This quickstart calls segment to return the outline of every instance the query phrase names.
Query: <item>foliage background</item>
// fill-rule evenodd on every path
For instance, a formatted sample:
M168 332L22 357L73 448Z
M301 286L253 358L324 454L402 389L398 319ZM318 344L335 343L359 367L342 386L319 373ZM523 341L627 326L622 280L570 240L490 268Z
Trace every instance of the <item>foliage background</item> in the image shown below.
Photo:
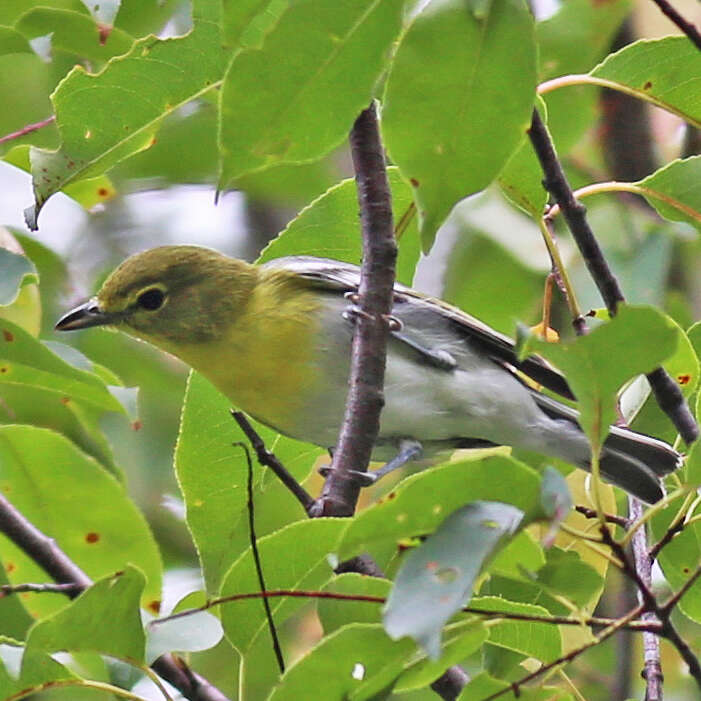
M310 163L280 165L253 172L235 172L243 157L230 156L221 175L218 170L216 109L211 91L168 112L147 137L154 145L91 179L72 183L74 200L60 193L49 200L41 214L38 233L28 233L21 212L33 200L27 173L28 144L54 150L61 142L55 124L0 145L0 222L11 230L37 268L40 280L41 338L56 342L52 327L58 315L96 290L104 276L129 253L166 242L201 243L253 261L265 244L308 204L352 173L345 143ZM115 374L126 387L139 386L138 412L86 412L50 405L40 392L24 403L7 387L0 403L0 422L52 426L119 476L151 527L164 564L164 608L201 586L197 555L182 515L182 498L173 473L173 457L188 373L180 362L121 335L93 331L60 338ZM544 280L550 265L536 224L492 188L458 205L441 228L430 255L420 261L415 285L461 306L503 332L513 334L517 319L531 326L539 322ZM0 94L8 108L0 111L0 136L53 114L49 96L76 62L95 72L111 57L127 51L134 36L180 36L192 27L189 3L123 0L105 45L94 42L95 21L81 2L12 0L0 9L0 24L18 34L0 33ZM601 196L587 201L589 217L630 302L658 305L687 330L701 313L701 291L698 274L701 250L696 231L687 223L662 220L629 199ZM541 81L558 74L586 72L608 53L625 18L637 38L672 34L674 30L649 3L565 1L560 12L539 24ZM574 187L612 177L607 138L606 99L592 86L563 89L548 100L549 125ZM568 673L586 699L610 699L622 668L640 666L639 636L624 636L596 648L576 662ZM318 248L342 247L355 218L354 191L349 185L326 201L340 228L326 233L322 243L314 232L314 211L292 224ZM633 181L678 156L686 148L680 119L656 109L650 115L654 144L652 169L616 176ZM259 481L258 535L270 533L300 513L278 484L266 477ZM229 642L222 641L214 650L193 654L192 665L234 697L239 679ZM321 629L308 605L283 624L287 652L292 657L316 641ZM602 305L570 239L563 231L559 242L583 310ZM467 663L474 669L483 664L495 675L510 679L523 655L507 647L488 646L485 659L475 652ZM695 691L670 649L663 643L663 664L668 698L691 699ZM610 571L600 612L616 615L626 594L622 578ZM262 698L271 678L267 664L247 668L250 698ZM67 494L64 517L101 492L91 480L85 495ZM154 543L149 540L129 561L158 570ZM228 86L229 110L252 98L250 85ZM678 624L695 649L701 647L700 629L679 614ZM396 217L408 206L407 186L394 174ZM143 105L128 100L112 103L116 122ZM247 535L242 521L228 525L240 551L247 545ZM555 325L568 336L567 309L559 302L554 309ZM32 615L56 607L35 596L25 602ZM51 698L99 695L93 691L69 689L45 694ZM414 224L401 248L417 254L419 234ZM220 421L208 424L209 430L236 434L225 413ZM301 125L312 134L324 135L326 114L320 114L317 122ZM262 635L250 655L258 660L270 655ZM242 152L258 136L251 118L251 132L240 134ZM22 289L29 309L37 307L31 283ZM677 4L692 20L699 9L693 1ZM453 75L433 76L448 96ZM215 207L214 194L218 177L228 187ZM297 468L300 478L308 472L312 459L306 455ZM402 696L409 699L433 698L432 692L421 690ZM253 45L266 30L264 22L247 37ZM450 52L460 47L457 31L445 41ZM286 2L271 2L269 17L282 12ZM53 488L60 491L64 474L52 471ZM4 632L21 638L22 614L16 612L17 630ZM312 473L306 487L318 493L319 479ZM641 417L660 434L659 417ZM285 255L283 238L268 255ZM1 551L5 570L12 569L12 557ZM47 462L57 459L54 446L46 446ZM108 482L100 499L115 499ZM162 598L153 581L147 596ZM268 105L245 105L268 115ZM137 514L124 520L143 528ZM85 666L100 669L95 659L86 657ZM669 586L657 571L657 587ZM193 71L210 69L194 60ZM387 129L387 143L400 138ZM115 535L128 525L113 523ZM632 679L636 694L642 682ZM191 449L184 439L179 451Z

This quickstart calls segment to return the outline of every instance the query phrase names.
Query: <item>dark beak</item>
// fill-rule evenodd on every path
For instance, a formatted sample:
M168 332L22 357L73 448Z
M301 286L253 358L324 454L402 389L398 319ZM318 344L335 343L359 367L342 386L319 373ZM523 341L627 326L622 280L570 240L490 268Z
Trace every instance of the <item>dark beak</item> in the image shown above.
M87 328L95 326L110 324L114 321L114 316L101 311L97 300L94 298L64 315L55 325L55 330L62 331L69 331Z

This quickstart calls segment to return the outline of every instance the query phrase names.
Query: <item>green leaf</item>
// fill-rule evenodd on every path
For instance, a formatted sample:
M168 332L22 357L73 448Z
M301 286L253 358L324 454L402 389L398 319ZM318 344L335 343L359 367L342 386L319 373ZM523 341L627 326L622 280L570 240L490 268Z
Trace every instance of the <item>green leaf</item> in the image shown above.
M85 14L66 9L39 7L28 11L18 21L15 28L28 39L51 34L51 45L53 49L59 49L82 57L91 61L105 62L114 56L126 53L131 47L135 39L119 28L112 28L103 42L94 19Z
M267 701L298 701L309 696L312 687L314 697L324 699L351 699L355 701L376 698L375 694L382 691L392 684L401 671L405 661L414 650L414 645L406 641L394 642L389 639L380 625L366 624L351 624L326 637L288 669L269 697Z
M562 643L559 628L551 624L532 621L506 620L488 627L490 644L502 647L544 661L550 661L560 656L562 652ZM541 606L511 601L498 597L477 597L470 602L470 608L474 609L532 616L549 616L550 612Z
M329 634L349 623L355 622L362 623L381 623L381 603L346 600L342 601L333 599L319 599L317 603L317 612L325 634ZM359 596L387 597L391 586L390 580L348 572L334 577L324 585L323 591Z
M22 287L27 284L38 281L35 267L31 261L24 256L13 252L0 246L0 306L6 306L15 301Z
M256 46L260 46L265 36L274 26L282 13L289 4L288 0L222 0L222 26L223 40L228 47L232 48Z
M484 19L477 19L463 0L433 0L414 20L403 37L395 57L385 90L382 125L388 152L414 189L424 250L430 249L438 228L458 201L484 188L495 178L518 145L528 126L535 96L536 72L536 50L533 21L525 4L519 0L493 0Z
M566 376L577 399L580 412L580 424L594 445L601 446L610 426L616 419L615 406L615 395L624 382L636 375L649 372L674 353L678 343L678 334L672 321L652 307L620 305L617 316L609 322L601 325L589 334L567 344L553 344L540 341L535 341L534 348L561 369ZM653 344L648 339L656 339Z
M5 640L0 636L0 697L6 699L29 689L39 687L43 684L58 680L68 680L77 679L76 675L63 665L44 652L21 647L13 641Z
M314 519L296 522L270 535L259 539L258 546L267 589L317 589L328 579L332 569L329 558L335 551L339 536L347 524L343 519ZM250 646L258 634L265 630L267 623L262 600L252 599L233 602L224 606L222 610L222 622L227 638L243 654ZM229 569L222 584L221 596L259 591L260 587L250 548ZM269 599L271 611L278 624L305 603L307 599L284 597Z
M156 623L150 622L146 628L146 662L150 665L161 655L172 652L197 652L209 649L218 644L223 635L223 629L218 617L206 611L199 611L182 618Z
M379 543L393 542L433 532L446 516L469 501L481 500L500 501L512 504L528 515L527 520L539 510L540 481L537 472L523 463L504 456L496 456L478 460L463 460L426 470L403 481L399 487L357 515L349 525L339 546L339 557L343 560L373 548Z
M93 651L119 658L127 658L141 663L144 659L145 638L141 622L139 604L145 583L144 575L134 567L128 565L124 571L108 576L94 584L68 605L50 617L39 622L31 629L27 643L28 648L50 652L63 651Z
M531 534L526 531L520 531L497 553L486 568L488 572L520 578L524 572L534 572L546 563L543 549L536 541Z
M471 598L474 583L486 560L490 559L498 548L522 526L524 513L511 505L496 502L474 501L452 513L424 543L406 556L397 575L389 598L384 609L383 621L387 633L395 640L409 635L435 660L440 654L440 635L443 624Z
M684 36L670 36L654 40L640 40L607 57L603 62L590 71L589 75L599 80L604 84L645 100L675 114L697 127L701 127L701 55L696 47Z
M674 221L684 221L694 226L697 230L701 231L701 156L695 156L682 160L675 160L644 179L635 184L650 191L645 197L661 216ZM701 105L698 112L701 116Z
M197 547L208 591L216 592L227 569L249 543L247 525L241 518L245 511L247 500L246 490L248 467L244 450L231 444L237 441L249 443L230 414L231 403L199 374L192 372L188 382L175 456L176 473L187 509L187 523ZM279 435L274 431L256 423L255 427L268 449L273 451L291 473L300 480L307 476L312 464L322 450ZM255 483L259 484L263 473L254 456ZM300 519L305 515L290 495L286 494L287 501L297 510ZM262 513L266 507L256 495L256 505Z
M564 550L556 546L547 550L547 562L537 573L535 581L552 594L565 597L580 607L585 607L600 593L603 586L604 580L594 568L582 561L577 552Z
M550 687L537 688L519 687L517 692L508 689L510 684L502 680L493 678L488 673L482 672L469 681L458 697L458 701L481 701L499 692L503 692L499 697L500 701L574 701L573 696L561 689Z
M395 687L395 691L400 692L426 687L439 678L452 665L458 664L481 647L488 637L488 633L481 621L458 622L445 627L440 659L432 660L425 656L411 663L400 677Z
M26 39L16 29L6 26L0 26L0 56L7 54L26 53L31 54L32 50Z
M674 592L681 589L701 562L701 524L697 522L687 526L670 541L660 552L658 556L658 561L668 582ZM679 608L684 614L697 623L701 623L701 579L697 579L681 599L678 604ZM671 523L682 503L682 498L675 500L664 509L656 513L651 520L651 529L656 540L661 539L667 531ZM693 462L697 462L698 458L694 455ZM698 467L694 465L694 471L698 472Z
M362 257L362 244L358 216L357 187L354 179L347 179L334 186L302 210L298 216L289 223L285 230L269 243L260 255L259 262L290 255L316 255L359 265ZM396 224L404 217L412 218L410 224L398 240L397 279L404 284L411 285L420 253L418 230L413 212L413 201L410 187L403 181L396 167L389 167L387 172L392 194L392 201ZM323 230L323 239L318 235Z
M29 626L33 623L33 619L23 605L19 596L8 595L0 598L0 640L4 635L19 640L24 640ZM4 567L0 564L0 586L10 585L10 583Z
M112 394L102 380L92 373L74 368L56 355L43 344L19 327L7 320L0 319L0 386L6 384L36 387L53 393L56 403L78 400L103 410L124 413L124 407Z
M136 42L128 54L111 60L102 72L90 75L80 66L74 68L53 93L52 98L62 145L58 151L31 150L35 203L25 213L30 228L35 229L37 217L46 200L53 194L75 180L100 175L121 160L150 146L163 118L211 89L222 77L224 64L218 27L214 22L200 18L196 13L194 30L188 36L162 40L149 36ZM208 0L196 6L210 11L219 5L213 0Z
M149 611L157 610L160 597L161 560L157 546L143 516L128 497L123 486L94 460L80 451L64 437L51 431L31 426L0 426L0 488L18 510L39 529L55 540L68 556L90 576L96 578L111 574L131 563L146 574L147 582L143 604ZM11 583L45 581L48 577L45 572L3 535L1 549ZM32 595L30 609L38 614L54 611L62 603L54 597Z
M370 102L376 82L385 65L386 55L401 27L403 0L301 0L291 5L265 40L262 49L243 51L234 58L225 76L221 99L220 142L221 157L220 186L225 187L242 174L281 163L298 163L319 158L345 139L357 116Z

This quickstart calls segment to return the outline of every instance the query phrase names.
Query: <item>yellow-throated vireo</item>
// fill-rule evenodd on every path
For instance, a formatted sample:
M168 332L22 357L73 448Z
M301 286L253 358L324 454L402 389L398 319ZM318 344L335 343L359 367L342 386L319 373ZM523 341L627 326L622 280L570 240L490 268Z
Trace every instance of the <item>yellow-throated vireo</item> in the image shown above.
M63 331L107 324L174 354L210 380L235 405L278 432L328 449L334 446L343 416L347 392L353 325L347 296L357 291L360 273L355 265L313 257L286 257L256 266L206 248L182 245L158 247L128 258L108 277L97 296L64 316L55 327ZM397 283L392 313L396 322L388 343L384 407L373 460L391 460L402 448L413 456L419 443L425 456L463 447L509 445L560 458L582 468L589 468L590 446L577 421L577 412L528 386L518 374L529 377L554 392L573 398L565 378L535 355L519 361L512 341L460 310ZM661 477L679 467L680 455L664 442L623 428L612 427L601 454L601 474L608 480L650 504L662 498Z

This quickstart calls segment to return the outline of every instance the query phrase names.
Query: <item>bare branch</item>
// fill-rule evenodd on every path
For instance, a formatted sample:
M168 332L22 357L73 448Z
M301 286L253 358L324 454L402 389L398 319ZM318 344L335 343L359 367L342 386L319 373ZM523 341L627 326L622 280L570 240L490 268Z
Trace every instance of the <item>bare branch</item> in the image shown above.
M53 115L39 122L27 125L21 129L1 137L0 138L0 144L16 139L40 129L54 122L56 117Z
M672 6L665 0L651 0L656 4L663 14L669 18L696 46L701 51L701 34L695 25L686 19Z

